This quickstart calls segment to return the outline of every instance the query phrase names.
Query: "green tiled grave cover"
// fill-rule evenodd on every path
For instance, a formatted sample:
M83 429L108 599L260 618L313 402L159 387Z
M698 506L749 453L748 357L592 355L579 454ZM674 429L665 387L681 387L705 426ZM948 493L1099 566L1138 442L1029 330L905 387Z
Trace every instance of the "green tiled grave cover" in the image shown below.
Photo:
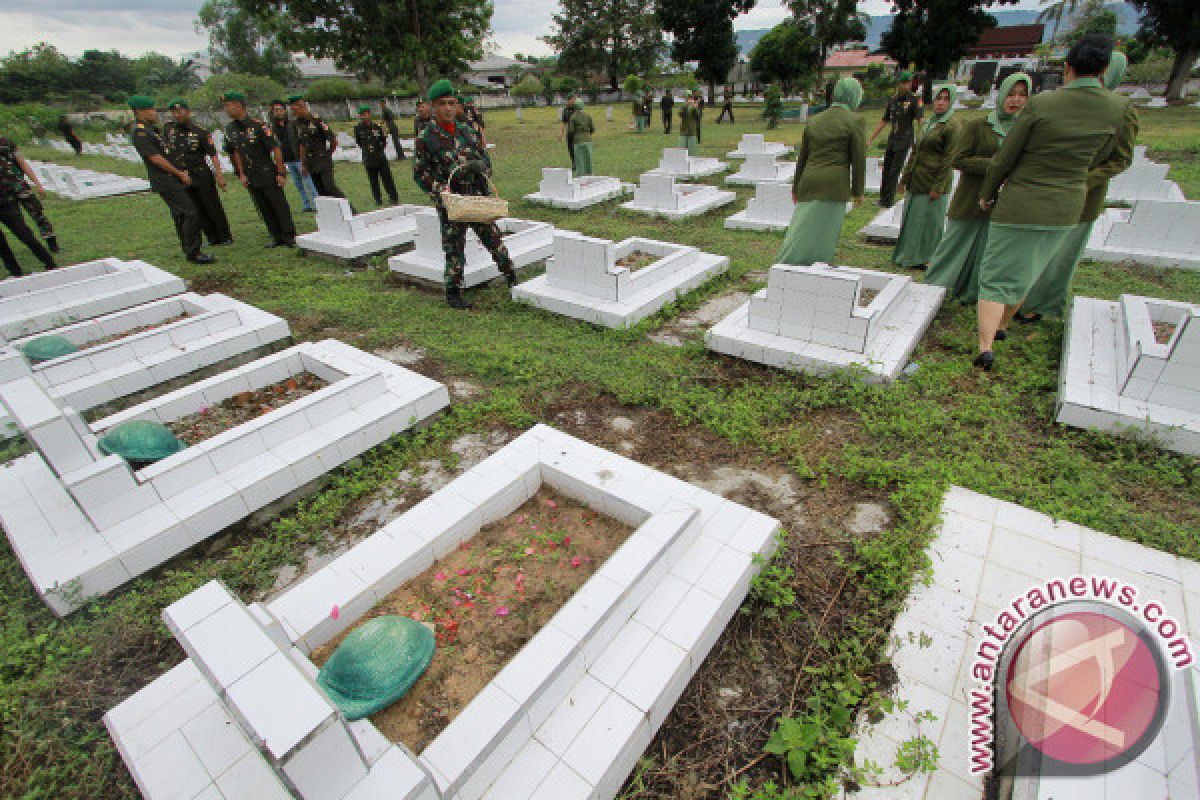
M351 632L337 648L319 672L317 682L349 720L363 719L401 699L429 666L435 650L435 635L427 627L410 618L395 616L381 616L371 620Z
M175 437L169 429L160 423L143 420L135 420L118 425L97 442L100 451L106 455L117 455L131 462L153 463L186 449L186 444Z
M58 358L75 352L79 349L66 338L58 335L45 335L31 340L19 348L23 354L33 362L42 362Z

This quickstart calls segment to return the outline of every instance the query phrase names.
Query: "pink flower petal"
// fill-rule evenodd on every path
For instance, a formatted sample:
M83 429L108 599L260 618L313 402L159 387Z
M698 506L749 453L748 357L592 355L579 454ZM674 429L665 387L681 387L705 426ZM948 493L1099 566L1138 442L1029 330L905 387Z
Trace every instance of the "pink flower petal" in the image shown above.
M535 553L535 549L533 547L529 547L525 549L525 554L528 555L532 555Z
M577 568L581 566L582 562L580 557L577 556L572 558L570 563L573 568Z
M507 616L511 612L507 606L497 606L494 613L498 616L503 617Z
M549 508L556 509L558 506L556 502L551 499L546 500L546 504Z
M335 604L332 608L330 616L334 620L338 620L340 615L340 611L339 606Z
M439 570L434 577L436 581L446 581L448 577L445 572Z
M565 536L563 542L564 546L569 546L571 543L571 537L569 536Z

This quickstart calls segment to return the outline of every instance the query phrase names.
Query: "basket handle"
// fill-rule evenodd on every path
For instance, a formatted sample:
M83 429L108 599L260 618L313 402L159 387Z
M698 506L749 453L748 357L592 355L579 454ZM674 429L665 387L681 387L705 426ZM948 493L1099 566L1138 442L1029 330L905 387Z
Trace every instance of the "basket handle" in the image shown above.
M447 179L445 191L449 192L452 191L452 183L455 175L462 169L463 165L460 164L453 169ZM485 175L485 178L491 191L490 196L499 196L498 190L491 178Z

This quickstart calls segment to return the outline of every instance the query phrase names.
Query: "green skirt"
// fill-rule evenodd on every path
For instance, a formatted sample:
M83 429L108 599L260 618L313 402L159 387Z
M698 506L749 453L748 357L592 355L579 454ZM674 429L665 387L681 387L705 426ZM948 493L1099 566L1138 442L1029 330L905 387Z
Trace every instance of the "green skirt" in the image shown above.
M680 147L687 149L690 156L695 156L699 140L697 136L690 136L684 135L680 137Z
M1011 305L1019 305L1039 279L1075 226L1054 227L991 223L979 274L979 299Z
M946 193L933 201L928 194L907 194L901 229L892 257L892 263L902 267L915 267L928 265L943 234L950 194Z
M575 169L573 174L577 177L593 175L592 146L592 142L585 142L583 143L578 143L573 146Z
M795 265L807 265L822 263L833 265L846 211L846 203L839 201L805 201L797 204L776 263Z
M1037 313L1045 315L1061 315L1068 299L1076 270L1086 248L1095 221L1080 223L1073 227L1041 276L1029 292L1022 306L1023 313Z
M945 233L935 251L924 278L924 283L945 287L948 291L948 299L957 299L967 303L974 303L978 299L979 281L979 267L986 245L988 234L988 224L987 220L971 219L965 220L949 219Z

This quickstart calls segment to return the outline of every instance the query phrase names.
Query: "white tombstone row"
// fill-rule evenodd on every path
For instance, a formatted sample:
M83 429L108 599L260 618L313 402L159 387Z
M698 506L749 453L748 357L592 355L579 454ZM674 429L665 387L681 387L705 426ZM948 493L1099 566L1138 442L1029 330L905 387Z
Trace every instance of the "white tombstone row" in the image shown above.
M573 177L571 169L561 168L543 168L538 191L524 196L527 201L569 210L577 210L595 205L627 194L632 188L631 184L623 183L617 178L601 176L591 176Z
M1062 424L1117 433L1132 431L1158 438L1167 448L1191 455L1200 455L1200 306L1192 304L1123 294L1117 303L1077 296L1073 302L1064 339L1064 354L1060 374L1057 420Z
M416 214L430 207L404 204L354 215L348 201L343 198L320 196L316 198L316 220L318 229L314 232L297 236L296 243L300 248L342 259L355 259L389 250L411 242L415 239L417 231Z
M618 243L575 233L558 231L554 239L554 256L547 263L546 273L520 285L513 290L513 298L552 312L614 328L628 328L729 267L729 258L701 252L696 248L636 237ZM618 263L630 256L653 260L646 264L632 268Z
M1111 262L1132 261L1153 266L1200 269L1200 202L1173 202L1157 200L1137 200L1132 210L1120 209L1108 209L1095 223L1084 256L1093 260Z
M46 190L72 200L82 200L147 191L151 187L147 180L44 162L29 160L29 164Z
M729 166L715 158L695 157L689 155L687 150L683 148L666 148L663 152L658 166L651 172L669 175L683 180L705 177L723 172Z
M890 381L900 372L939 308L945 289L913 282L908 276L830 265L795 266L779 264L770 269L767 288L758 292L744 305L708 331L704 340L710 350L788 370L822 373L852 367L862 369L865 378L872 381ZM875 293L868 299L864 292Z
M790 223L795 210L795 204L792 198L792 188L790 184L765 182L757 184L755 197L750 199L746 209L727 218L725 224L727 229L741 229L759 231L779 231L786 230Z
M439 218L434 209L420 209L415 213L416 231L413 250L392 256L388 262L389 269L401 275L439 285L444 285L445 261ZM505 218L496 222L516 269L547 259L553 251L554 227L547 223ZM499 277L500 272L490 254L472 231L468 231L465 252L464 288L468 288L485 283Z
M700 184L677 184L672 174L653 171L642 174L639 187L635 188L633 200L622 204L622 209L659 216L674 220L699 215L733 202L737 195L731 191L723 191L712 186Z
M1148 161L1142 162L1135 161L1127 170L1113 178L1110 182L1107 194L1107 201L1111 203L1124 203L1131 204L1142 199L1155 200L1182 201L1186 199L1178 184L1167 179L1170 165Z
M791 183L795 175L797 167L796 162L788 161L779 161L776 154L765 153L746 155L739 171L726 177L725 182L730 185L752 186L764 182Z

